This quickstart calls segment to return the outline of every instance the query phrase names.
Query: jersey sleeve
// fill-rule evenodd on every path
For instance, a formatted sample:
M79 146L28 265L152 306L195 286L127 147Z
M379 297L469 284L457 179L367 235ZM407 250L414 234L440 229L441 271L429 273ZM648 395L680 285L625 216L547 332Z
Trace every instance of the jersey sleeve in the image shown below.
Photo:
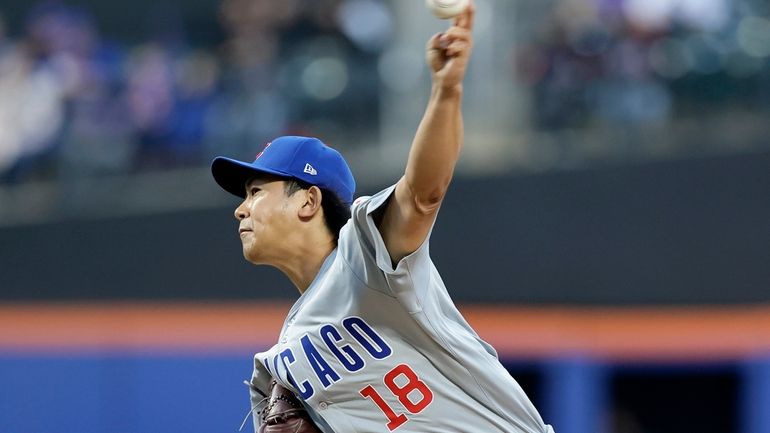
M370 197L362 197L356 200L351 209L351 219L340 235L339 251L359 278L369 287L398 298L410 312L421 310L421 302L430 286L432 263L429 254L429 245L430 231L419 248L394 265L380 232L375 223L372 214L387 203L394 196L395 184Z

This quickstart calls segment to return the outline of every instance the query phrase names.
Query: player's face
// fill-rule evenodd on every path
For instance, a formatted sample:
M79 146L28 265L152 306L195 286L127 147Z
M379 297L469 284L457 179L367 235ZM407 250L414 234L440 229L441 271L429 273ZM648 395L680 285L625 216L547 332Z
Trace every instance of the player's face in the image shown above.
M256 264L274 264L279 263L285 251L291 248L289 241L295 228L296 212L294 208L298 200L293 196L288 198L285 193L285 183L281 178L269 176L259 177L246 183L246 199L235 209L235 216L239 221L239 233L242 244L244 257L249 261Z

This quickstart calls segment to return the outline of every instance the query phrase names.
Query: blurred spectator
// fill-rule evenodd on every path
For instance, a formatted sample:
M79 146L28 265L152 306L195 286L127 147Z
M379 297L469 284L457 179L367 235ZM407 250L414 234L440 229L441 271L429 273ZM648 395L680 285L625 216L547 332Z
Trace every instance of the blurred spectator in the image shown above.
M661 0L650 3L642 0L626 0L611 3L588 0L564 0L542 11L543 17L530 40L520 48L519 64L526 83L534 87L534 124L541 129L583 128L597 125L642 128L649 125L665 123L677 116L688 116L691 109L723 111L727 108L717 103L728 102L733 89L739 88L737 83L767 67L770 49L758 49L760 40L770 43L770 24L767 7L754 0L710 0L699 2L675 0ZM758 95L743 95L747 102L757 101Z
M252 151L253 145L285 132L313 134L334 137L344 134L348 141L355 142L357 133L364 131L370 133L377 127L379 90L375 80L377 55L383 47L387 34L388 18L382 19L383 7L380 2L360 0L326 0L320 1L294 0L277 3L267 0L227 0L222 7L222 23L230 35L224 45L225 71L222 94L216 100L208 123L210 130L210 148L216 147L220 153L241 154ZM342 13L352 2L363 7L358 14L374 11L369 17L372 22L379 23L375 29L379 33L373 38L356 34L357 38L342 30L349 26L350 13Z
M172 120L174 108L174 70L170 52L160 44L149 44L137 48L130 54L126 67L126 101L128 106L129 120L136 135L139 157L138 162L140 166L155 165L159 168L173 164L176 156L166 151L170 146L172 135Z
M19 60L16 59L17 54L12 42L7 38L4 17L0 13L0 97L0 141L0 179L3 179L5 174L10 167L14 165L18 157L20 149L15 129L9 126L13 124L11 118L12 114L10 110L10 91L18 79L19 73L18 68Z
M255 143L266 142L269 138L279 134L287 128L287 107L278 89L279 72L278 67L279 34L281 27L296 14L296 1L289 0L276 3L263 0L227 0L222 3L221 14L222 23L229 35L222 48L224 66L221 93L215 100L207 117L205 125L208 130L208 156L220 153L238 155L253 151Z
M599 122L624 126L641 126L666 120L670 112L671 97L661 78L655 75L648 62L650 44L656 37L655 33L632 25L623 17L608 11L601 11L597 6L587 2L565 2L551 11L546 26L532 46L526 46L521 59L527 78L533 85L536 97L534 111L537 127L546 129L579 128ZM537 56L538 65L533 68L528 57Z
M78 20L73 22L71 34L76 36L66 44L71 48L55 54L67 58L77 71L77 75L68 99L68 124L62 135L62 146L59 153L61 174L66 177L85 176L101 173L108 173L124 170L129 165L132 152L127 142L129 126L126 121L126 109L120 98L123 87L123 78L122 73L124 54L120 48L101 39L90 16L84 11L80 11Z
M43 169L51 169L47 155L56 145L62 128L65 114L65 99L77 78L77 71L68 57L54 55L68 48L67 43L72 35L70 31L72 16L57 8L45 8L36 11L29 23L29 34L27 39L15 44L6 42L0 58L0 132L0 170L4 169L3 176L6 180L15 181L22 179L30 172Z

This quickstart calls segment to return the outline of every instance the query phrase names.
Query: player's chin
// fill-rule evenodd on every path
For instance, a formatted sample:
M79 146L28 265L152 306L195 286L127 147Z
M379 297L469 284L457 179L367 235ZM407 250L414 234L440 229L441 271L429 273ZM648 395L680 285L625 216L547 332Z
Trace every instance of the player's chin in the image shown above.
M262 264L259 256L256 250L250 243L244 242L243 249L243 255L245 259L249 262L253 264Z

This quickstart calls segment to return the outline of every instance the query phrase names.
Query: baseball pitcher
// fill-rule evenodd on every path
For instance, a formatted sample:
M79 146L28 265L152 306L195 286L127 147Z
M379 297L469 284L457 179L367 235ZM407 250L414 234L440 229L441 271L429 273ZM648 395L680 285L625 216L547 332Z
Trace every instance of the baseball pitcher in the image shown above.
M447 31L431 38L427 46L427 62L433 75L430 100L413 141L403 177L382 192L354 200L355 180L342 155L314 137L279 137L266 146L252 163L218 156L212 163L213 178L227 191L244 199L235 211L244 256L250 263L271 265L282 271L301 292L272 348L255 356L253 374L249 384L255 431L321 431L325 433L389 433L463 432L552 433L523 391L498 360L495 350L478 336L455 307L429 255L429 236L453 174L464 139L461 106L464 76L471 51L474 8L472 3Z

